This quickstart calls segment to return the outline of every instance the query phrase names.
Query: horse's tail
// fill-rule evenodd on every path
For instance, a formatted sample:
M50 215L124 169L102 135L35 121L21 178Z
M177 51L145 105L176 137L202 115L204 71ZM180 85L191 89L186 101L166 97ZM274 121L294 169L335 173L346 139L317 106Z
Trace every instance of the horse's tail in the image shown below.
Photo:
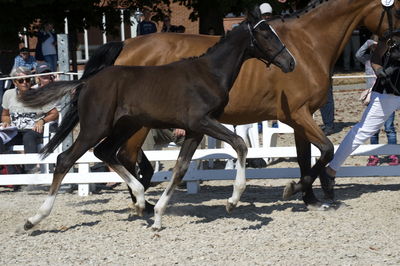
M85 80L99 72L103 69L109 66L112 66L122 50L123 46L123 42L110 42L98 48L90 58L85 67L84 73L83 74L79 81L70 81L51 83L52 84L60 83L60 91L57 92L63 95L68 92L68 86L73 86L74 93L71 97L70 102L66 105L67 110L63 117L62 121L57 130L56 134L50 139L48 143L41 151L43 157L46 157L55 150L56 147L62 143L62 142L79 122L78 109L78 101L80 92L83 87L84 80ZM40 106L37 99L36 102L33 96L29 98L29 102L36 103ZM49 100L47 97L47 103ZM28 96L24 96L24 98Z
M94 53L90 58L85 67L85 69L81 79L86 79L91 76L92 76L108 66L112 66L116 60L123 48L124 44L123 42L109 42L96 49Z

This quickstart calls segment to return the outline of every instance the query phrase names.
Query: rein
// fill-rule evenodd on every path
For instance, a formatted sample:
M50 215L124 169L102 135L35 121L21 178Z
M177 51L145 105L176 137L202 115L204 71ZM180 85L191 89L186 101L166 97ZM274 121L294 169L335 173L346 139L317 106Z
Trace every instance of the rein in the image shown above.
M251 28L249 23L247 24L250 34L251 39L251 43L250 46L252 47L256 47L259 51L263 52L263 51L257 43L257 41L255 38L253 33L259 25L267 21L264 19L262 19L254 25L252 29ZM274 55L266 60L262 58L258 57L256 58L265 64L267 68L269 68L276 58L278 56L286 49L286 46L284 44L281 49ZM267 25L270 27L268 24Z

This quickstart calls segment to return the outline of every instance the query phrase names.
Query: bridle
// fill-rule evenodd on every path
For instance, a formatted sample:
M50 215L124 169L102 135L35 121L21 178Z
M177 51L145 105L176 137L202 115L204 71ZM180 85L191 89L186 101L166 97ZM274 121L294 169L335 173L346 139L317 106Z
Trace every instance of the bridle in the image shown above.
M388 33L385 34L388 36L390 41L393 33L394 26L393 28L393 14L394 0L393 1L387 0L382 0L382 7L383 9L380 18L378 26L375 32L379 32L380 29L384 19L385 15L387 16L388 25L389 25ZM397 15L400 10L395 10L395 12Z
M254 32L259 25L263 23L264 23L276 34L269 24L267 24L265 19L262 19L256 23L252 28L250 24L251 23L247 23L248 28L250 33L250 41L251 41L250 45L251 47L255 47L257 49L262 53L264 53L264 52L259 45L255 37L254 36ZM271 64L275 61L276 57L278 57L286 48L286 46L284 44L281 49L271 57L267 56L267 58L266 60L260 57L257 57L257 59L264 63L268 68L269 68Z

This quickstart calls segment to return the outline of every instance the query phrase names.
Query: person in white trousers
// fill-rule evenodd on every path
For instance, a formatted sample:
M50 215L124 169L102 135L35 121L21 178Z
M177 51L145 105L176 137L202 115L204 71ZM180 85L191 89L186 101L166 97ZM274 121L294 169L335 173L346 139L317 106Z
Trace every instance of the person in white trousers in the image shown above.
M400 31L395 31L392 38L392 42L388 44L386 40L380 40L371 60L372 66L378 78L372 90L371 100L368 106L365 110L360 121L348 132L335 154L333 159L320 175L321 185L327 199L334 199L334 193L333 189L335 182L335 177L336 173L347 158L355 149L368 140L379 130L387 119L392 113L400 108Z

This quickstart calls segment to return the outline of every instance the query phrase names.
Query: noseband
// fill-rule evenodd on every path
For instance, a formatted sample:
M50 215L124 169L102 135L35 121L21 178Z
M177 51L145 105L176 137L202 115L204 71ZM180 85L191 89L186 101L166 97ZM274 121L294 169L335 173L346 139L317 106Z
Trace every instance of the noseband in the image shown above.
M265 22L268 26L269 27L271 26L267 24L265 19L262 19L254 25L252 29L249 23L247 23L247 25L250 33L251 41L250 46L252 47L256 47L257 49L263 53L264 53L263 49L261 49L256 39L253 34L257 27L261 24ZM265 64L268 67L275 61L276 57L280 55L286 48L286 47L284 44L281 49L275 54L271 57L266 60L260 57L256 58Z

